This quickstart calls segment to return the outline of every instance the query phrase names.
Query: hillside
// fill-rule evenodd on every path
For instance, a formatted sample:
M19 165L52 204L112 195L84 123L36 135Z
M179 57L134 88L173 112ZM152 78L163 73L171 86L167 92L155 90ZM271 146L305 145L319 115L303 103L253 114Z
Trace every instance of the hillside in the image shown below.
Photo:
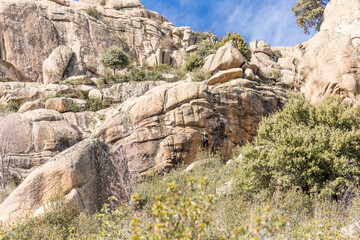
M168 178L184 184L205 177L210 178L209 191L187 192L199 200L207 194L219 196L225 201L240 201L239 197L254 200L254 207L261 201L261 193L270 205L276 205L268 191L278 192L286 199L291 189L300 188L302 201L311 194L306 221L311 221L312 208L322 196L340 199L349 186L358 188L357 165L359 158L360 45L359 38L360 3L356 0L331 0L326 8L321 29L310 41L291 47L272 47L265 41L253 41L244 47L239 47L235 34L221 41L211 32L200 33L192 31L190 27L175 26L163 16L144 7L139 0L0 0L0 142L1 180L4 197L0 206L0 219L5 224L16 222L25 216L47 216L49 206L60 196L65 205L88 214L89 222L108 200L113 195L122 203L131 205L134 209L119 208L128 212L127 218L136 217L134 206L144 200L144 209L138 209L145 227L151 220L150 210L157 194L165 194ZM105 67L104 56L113 47L125 52L131 63L123 69L112 69ZM199 162L208 162L207 158L216 160L209 168L184 174L183 169ZM281 175L283 165L299 167L308 178L294 180L293 172ZM227 233L219 228L205 237L212 239L211 234L219 238L220 231L228 239L239 224L225 226ZM328 169L333 161L343 166L345 173L341 172L337 164L329 175L317 169ZM202 147L202 135L205 130L209 136L209 148ZM289 100L294 91L300 92L306 100ZM337 225L335 233L356 220L346 219L343 224ZM320 143L324 145L298 157L296 151L305 152ZM302 144L302 150L290 151L292 144ZM282 164L266 165L273 159L289 162ZM230 165L245 155L240 165ZM317 165L308 171L302 164ZM137 193L140 199L130 200L133 193ZM323 161L321 154L326 154L329 162ZM198 218L203 221L208 217L205 213ZM290 165L297 158L300 165ZM272 239L279 234L260 239ZM246 206L242 215L252 207ZM292 106L298 110L289 113ZM198 202L207 206L211 202ZM298 137L301 143L291 140ZM354 171L349 170L355 161ZM286 235L293 231L286 228ZM234 240L241 237L234 233ZM332 193L327 195L323 191L328 190ZM82 215L76 214L71 221ZM198 178L189 181L192 175ZM276 150L276 156L270 154ZM147 234L143 228L141 234Z

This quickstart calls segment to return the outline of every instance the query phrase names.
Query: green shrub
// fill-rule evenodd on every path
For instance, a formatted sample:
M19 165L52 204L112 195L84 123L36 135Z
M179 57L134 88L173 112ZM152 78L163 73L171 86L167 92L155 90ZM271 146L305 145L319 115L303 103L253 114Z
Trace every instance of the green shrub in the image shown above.
M270 71L269 78L272 79L273 79L277 81L281 79L283 76L282 72L280 71L282 70L277 69L273 70L271 73Z
M173 68L169 65L165 64L162 64L154 66L154 69L152 71L159 73L162 73L163 74L172 72Z
M86 13L91 16L97 19L99 19L101 15L101 12L97 10L97 9L94 5L93 7L89 7L86 9L85 10Z
M232 35L229 31L227 35L225 38L224 37L220 43L220 46L224 46L227 42L232 41L234 42L238 49L247 60L249 61L251 60L251 56L252 54L250 49L249 48L247 41L244 40L241 36L241 35L235 32Z
M340 230L344 227L359 220L360 208L360 198L357 189L353 189L336 201L329 198L321 198L315 194L309 195L298 187L293 187L287 191L278 189L274 191L270 188L265 189L249 198L247 193L238 193L216 194L216 189L237 176L239 167L243 163L234 161L226 166L220 155L203 152L199 152L196 163L192 170L184 171L184 167L165 173L159 173L143 177L143 181L134 185L133 200L129 207L123 205L113 210L105 203L100 212L93 215L79 214L76 208L59 204L50 204L50 208L46 212L45 216L34 218L7 228L0 227L0 239L79 239L164 239L322 239L345 239L340 234ZM297 104L299 111L303 113L306 106ZM293 118L297 120L305 118L307 114L300 114L302 116ZM346 123L352 125L351 120L347 117ZM116 201L114 197L110 201Z
M273 54L277 57L280 58L282 58L282 54L280 50L273 50Z
M174 72L175 78L174 76L174 81L178 81L185 80L186 78L187 71L183 68L181 69L176 69Z
M202 32L196 31L195 34L202 40L206 40L207 39L209 34L206 32Z
M51 199L55 201L51 202L45 209L45 214L41 217L27 218L20 223L12 227L6 231L0 232L1 239L12 240L23 239L21 240L52 239L65 239L69 237L70 233L70 226L75 218L79 215L79 211L76 207L72 207L66 206L65 202L63 197L58 197Z
M199 55L195 54L193 55L188 59L186 63L186 67L185 67L188 72L190 72L197 68L202 68L204 64L204 62Z
M257 137L253 147L250 143L241 149L243 157L237 176L237 187L242 193L259 192L265 189L279 189L286 190L297 187L306 193L320 193L324 196L340 196L350 185L359 186L360 162L360 107L354 108L335 97L328 97L313 106L300 96L296 95L291 97L289 102L282 111L262 121L259 128Z
M152 71L148 71L139 69L135 67L133 67L129 69L129 70L126 74L122 75L116 75L115 80L117 82L122 83L120 82L139 81L154 81L163 80L161 73Z
M210 79L211 75L211 72L207 71L197 68L198 69L193 70L192 75L192 80L196 82L200 82Z
M154 239L203 239L209 230L212 220L211 216L214 199L214 195L205 194L205 189L209 182L207 178L203 178L198 180L189 176L185 187L181 187L175 181L168 184L165 194L157 196L152 209L152 222L141 222L139 218L134 218L132 222L133 234L131 239ZM138 196L134 196L134 200L138 202L139 200Z
M83 110L80 105L73 101L70 106L70 111L75 112L79 112Z
M112 69L115 75L115 71L117 70L120 70L126 68L130 63L129 57L119 48L115 46L112 46L102 55L101 62L105 67L108 67Z
M20 104L15 101L12 100L8 102L7 105L7 109L12 112L17 112L19 110L20 106Z
M197 46L196 54L199 55L200 58L204 59L208 56L217 52L215 51L221 46L218 43L214 44L209 41L201 41Z
M61 98L59 97L71 98L86 99L86 97L83 93L83 92L77 89L75 91L71 91L66 93L61 93L63 92L58 91L55 96L56 97Z
M105 103L100 100L102 99L89 99L86 104L85 109L89 111L93 111L93 112L106 108L106 107Z

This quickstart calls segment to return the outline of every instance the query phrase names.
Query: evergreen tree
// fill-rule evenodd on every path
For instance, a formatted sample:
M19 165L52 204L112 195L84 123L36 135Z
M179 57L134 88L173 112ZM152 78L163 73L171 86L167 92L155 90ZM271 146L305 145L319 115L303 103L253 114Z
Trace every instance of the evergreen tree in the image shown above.
M302 28L303 28L305 34L309 34L309 28L315 28L315 30L319 31L320 29L321 24L323 20L324 9L329 1L330 0L298 0L296 4L292 9L292 10L295 14L297 24Z

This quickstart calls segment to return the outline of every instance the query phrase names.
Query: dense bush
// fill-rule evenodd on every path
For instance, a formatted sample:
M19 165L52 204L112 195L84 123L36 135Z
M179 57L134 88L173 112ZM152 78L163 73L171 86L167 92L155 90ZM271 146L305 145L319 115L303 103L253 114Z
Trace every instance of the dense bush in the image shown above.
M244 40L241 36L241 35L235 32L232 35L229 31L227 35L227 36L223 38L221 42L220 41L220 46L224 46L227 42L232 41L234 42L238 49L247 60L249 61L251 60L251 56L252 54L250 49L249 48L247 41Z
M126 68L130 63L129 57L119 48L115 46L112 46L104 53L101 59L101 63L106 67L108 67L112 69L115 74L116 69L117 70L120 70Z
M93 112L106 108L106 104L100 99L89 99L86 104L85 107L86 110L91 111L95 111Z
M197 68L202 68L204 64L204 62L203 60L199 55L195 54L191 56L190 56L187 61L186 63L186 67L185 67L188 72L190 72Z
M210 224L212 220L211 216L214 199L214 195L209 195L205 194L205 189L208 184L208 179L204 178L197 180L191 177L187 178L185 177L187 183L185 186L181 186L175 182L168 183L165 194L157 196L152 208L152 213L153 217L152 221L146 221L142 222L139 218L134 218L132 224L134 232L132 239L138 239L142 238L149 239L202 239L209 231ZM139 197L135 197L135 201L139 201Z
M267 188L273 191L277 189L286 190L297 187L306 193L321 193L322 195L339 196L350 186L359 186L360 164L360 107L354 108L335 97L327 97L319 103L312 105L300 96L293 95L283 111L263 120L260 125L254 145L249 144L241 149L243 157L237 176L237 186L243 192L249 193L260 192Z

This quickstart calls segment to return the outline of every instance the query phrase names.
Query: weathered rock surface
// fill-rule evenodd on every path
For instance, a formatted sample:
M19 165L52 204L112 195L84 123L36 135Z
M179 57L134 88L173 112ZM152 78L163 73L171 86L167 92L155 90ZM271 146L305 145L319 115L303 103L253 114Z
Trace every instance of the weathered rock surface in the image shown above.
M256 82L243 79L238 79L213 87L203 83L179 82L161 85L152 89L139 97L129 99L118 107L107 113L105 122L93 132L92 136L115 146L121 145L125 148L129 162L130 170L146 173L156 170L162 170L173 167L181 163L191 163L195 158L197 152L201 147L201 132L205 130L209 132L211 149L219 149L228 160L231 155L231 149L236 145L251 141L256 135L256 129L262 117L270 114L281 108L285 101L285 90L269 86L261 86Z
M232 69L221 71L212 76L206 83L208 85L214 85L214 84L227 82L234 79L239 78L241 78L243 75L243 69L241 68L232 68Z
M267 42L263 41L259 41L255 40L250 43L250 48L252 52L252 53L256 53L261 52L266 54L270 56L274 55L273 54L270 46Z
M246 62L245 58L235 46L233 42L231 41L227 43L223 46L224 47L219 48L215 54L210 55L205 59L205 63L203 67L203 69L207 71L216 72L222 70L227 70L233 68L237 68L241 67L242 64Z
M27 102L22 105L18 111L18 113L22 113L33 110L40 109L45 107L45 105L41 99L39 99L31 102Z
M151 89L157 86L162 85L167 83L164 81L145 81L143 82L136 82L122 83L116 84L108 88L102 90L101 93L103 95L103 99L105 102L112 103L120 103L132 97L137 97L142 95ZM98 94L97 92L97 96L99 96Z
M45 59L43 63L43 80L44 84L53 83L57 83L61 80L70 60L73 54L73 52L71 48L67 46L59 46L52 51L48 58Z
M28 174L28 171L46 162L49 158L70 147L82 140L90 136L90 134L101 121L98 117L98 114L90 112L76 113L71 112L63 114L53 110L39 109L38 110L28 111L24 113L9 114L0 118L0 124L1 144L7 144L7 151L8 155L5 161L11 168L15 178L22 178Z
M184 64L185 49L200 40L190 27L177 28L166 20L162 15L148 10L142 6L139 0L84 0L79 2L75 1L61 0L52 1L44 0L35 1L31 0L0 0L0 27L1 31L0 46L0 57L6 63L7 67L0 63L0 70L7 79L45 83L57 82L72 76L83 75L87 73L104 73L104 68L100 61L102 54L110 47L114 45L120 47L132 57L138 65L149 59L153 59L150 65L166 63L167 64L180 65ZM98 15L90 15L86 12L90 7L97 9ZM21 69L22 77L18 74ZM209 41L213 36L209 34Z
M33 171L11 194L0 206L0 221L7 222L16 220L23 217L28 214L41 214L44 209L44 205L48 204L52 199L58 195L64 195L67 201L76 206L87 213L92 214L100 210L102 206L111 195L111 182L115 179L119 179L113 163L109 158L109 149L107 145L95 139L86 139L51 159L49 162ZM129 171L124 171L125 175Z
M13 81L24 82L31 81L23 75L19 70L10 63L0 59L0 81L3 82Z
M69 111L73 100L62 97L64 98L52 98L47 100L45 104L45 108L48 109L55 110L61 113Z
M328 4L325 10L323 23L320 32L307 42L296 46L292 48L280 48L282 54L286 60L281 61L282 65L288 69L292 66L295 83L307 99L315 102L325 95L330 94L340 95L355 104L360 102L360 40L359 42L360 34L359 28L360 16L360 4L358 0L332 0Z

